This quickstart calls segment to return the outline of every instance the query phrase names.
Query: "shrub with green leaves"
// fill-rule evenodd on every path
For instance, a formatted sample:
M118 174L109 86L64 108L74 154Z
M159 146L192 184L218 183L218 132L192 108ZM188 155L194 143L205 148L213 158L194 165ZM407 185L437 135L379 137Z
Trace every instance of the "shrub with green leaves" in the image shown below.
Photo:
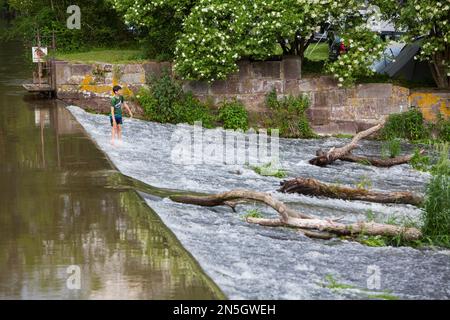
M436 121L433 123L429 123L429 129L433 136L435 138L441 141L448 142L450 142L450 118L445 119L445 117L440 113L438 113Z
M429 239L435 244L450 247L450 168L449 149L449 145L446 144L441 147L440 158L437 164L433 166L432 172L433 176L427 186L426 197L423 215L422 214L423 224L422 230L424 237Z
M409 163L415 169L419 171L428 171L430 168L430 157L425 155L421 154L419 149L417 147L414 152L414 154Z
M210 109L204 104L193 96L192 93L188 93L182 100L174 104L174 113L176 122L181 123L186 123L193 124L197 121L201 121L203 127L208 128L214 127L215 118Z
M183 92L180 84L172 79L168 71L169 70L164 70L162 76L159 78L155 78L151 79L150 84L150 89L153 97L156 99L157 103L155 112L153 115L156 121L165 122L173 122L176 120L174 110L175 103L183 99Z
M278 99L275 89L266 95L266 104L272 113L268 120L268 124L271 129L279 129L281 135L279 136L293 138L313 138L315 135L310 126L306 113L310 103L308 97L303 95L295 96L290 95L281 99Z
M148 88L141 88L136 97L143 108L145 116L151 120L163 123L186 123L193 124L197 121L201 121L203 126L209 128L214 127L215 118L210 109L204 104L197 99L190 93L185 94L182 90L180 84L171 78L168 72L164 72L161 78L157 79L152 79Z
M402 138L414 141L425 139L430 135L429 131L425 125L423 116L419 109L413 107L409 111L401 113L391 114L385 124L381 132L381 137L388 140L396 138Z
M248 124L249 122L248 117L248 113L244 105L235 99L234 101L229 102L225 102L220 106L219 110L219 114L218 119L222 122L225 129L232 129L234 130L241 129L245 131L248 129Z

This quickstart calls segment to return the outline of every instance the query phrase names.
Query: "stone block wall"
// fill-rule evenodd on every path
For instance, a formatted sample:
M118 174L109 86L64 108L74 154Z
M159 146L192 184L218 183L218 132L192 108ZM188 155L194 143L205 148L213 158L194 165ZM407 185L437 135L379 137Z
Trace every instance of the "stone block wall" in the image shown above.
M390 114L406 111L412 105L421 108L427 120L433 120L438 111L446 117L450 116L449 107L450 92L416 91L386 83L362 84L349 88L339 88L335 80L327 76L302 78L300 73L301 65L298 57L286 57L280 61L253 61L243 60L238 63L239 71L231 75L225 80L216 81L210 84L202 81L183 81L183 90L192 92L198 99L211 101L217 105L226 100L237 99L244 103L249 112L254 115L262 115L267 111L265 100L267 93L275 89L279 98L291 94L296 95L305 94L310 98L311 103L308 114L315 132L325 134L347 133L353 134L372 125ZM150 62L139 64L118 65L104 64L77 64L58 61L56 65L57 96L81 105L90 104L100 111L108 110L112 86L118 84L122 86L126 95L132 95L152 77L160 75L163 68L170 68L170 63ZM142 113L138 106L134 106L136 114Z

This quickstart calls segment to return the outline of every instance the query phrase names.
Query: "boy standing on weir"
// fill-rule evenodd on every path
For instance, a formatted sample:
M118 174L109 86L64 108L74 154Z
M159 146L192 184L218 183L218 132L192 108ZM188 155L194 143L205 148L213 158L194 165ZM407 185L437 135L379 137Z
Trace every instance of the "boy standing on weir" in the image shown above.
M112 130L111 143L114 145L115 134L118 140L121 141L121 125L123 124L122 115L122 104L126 108L131 118L133 117L132 113L128 105L124 100L124 98L121 94L121 87L117 85L113 87L113 91L114 95L111 100L111 108L110 119Z

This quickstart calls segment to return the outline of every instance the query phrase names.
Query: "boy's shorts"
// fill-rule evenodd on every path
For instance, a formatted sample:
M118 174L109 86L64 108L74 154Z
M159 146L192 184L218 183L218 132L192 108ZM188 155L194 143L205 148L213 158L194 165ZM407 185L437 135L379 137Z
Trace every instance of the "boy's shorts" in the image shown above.
M121 125L123 124L122 117L120 116L115 116L116 124L119 125L119 124ZM110 121L112 127L113 125L113 121L112 116L110 116Z

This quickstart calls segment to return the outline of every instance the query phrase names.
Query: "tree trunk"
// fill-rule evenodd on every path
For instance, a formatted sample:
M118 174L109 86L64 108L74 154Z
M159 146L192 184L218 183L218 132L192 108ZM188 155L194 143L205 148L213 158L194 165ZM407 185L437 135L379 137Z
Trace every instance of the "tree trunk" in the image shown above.
M332 148L326 153L321 150L317 150L317 156L309 161L309 163L318 166L325 166L332 163L341 157L348 154L354 149L358 147L358 142L362 139L369 136L382 128L384 124L379 124L355 135L350 143L342 147L338 148Z
M423 202L423 198L410 192L385 192L371 191L360 188L353 188L342 186L326 184L314 179L302 178L298 178L287 181L282 181L281 187L278 191L285 193L296 193L313 196L321 196L331 198L347 200L358 200L379 203L397 203L419 205Z
M350 224L337 223L336 220L314 218L295 211L289 208L282 202L273 198L270 194L245 190L232 190L232 191L206 196L171 196L170 199L176 202L206 206L210 207L215 206L225 205L227 201L245 200L248 201L256 201L264 203L277 211L280 216L280 219L261 219L248 217L247 221L253 223L272 226L284 226L296 228L303 230L310 230L322 232L326 232L341 235L353 235L362 234L366 235L401 236L406 240L416 240L421 237L421 233L418 229L382 224L371 222L361 222ZM321 235L316 233L317 237ZM304 218L296 218L298 217L306 217Z
M286 220L289 216L298 218L309 219L312 217L292 210L285 206L285 204L272 197L270 194L266 193L238 189L214 195L205 196L183 195L177 195L169 197L172 201L189 204L211 207L223 205L229 205L228 202L238 200L257 201L266 204L278 212L279 212L282 218Z
M406 240L410 241L420 239L422 233L417 229L385 224L381 224L373 222L359 222L351 224L344 224L326 220L318 219L306 219L290 218L283 224L287 226L303 229L316 229L314 230L324 231L339 235L353 235L362 234L372 236L377 236L377 235L394 237L400 235ZM248 217L247 221L251 223L261 224L263 225L267 223L266 219L254 218Z
M450 49L447 45L447 47L444 51L433 54L432 60L429 65L433 77L438 88L443 89L450 89L450 78L447 74L447 67L441 62L444 60L448 62L450 59Z

